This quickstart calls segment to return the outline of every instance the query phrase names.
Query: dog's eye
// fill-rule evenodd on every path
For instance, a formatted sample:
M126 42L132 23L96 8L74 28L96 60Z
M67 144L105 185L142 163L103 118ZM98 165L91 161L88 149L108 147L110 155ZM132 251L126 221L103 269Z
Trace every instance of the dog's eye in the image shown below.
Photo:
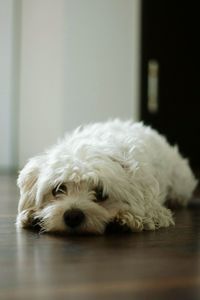
M52 192L53 196L57 196L61 194L66 194L67 193L67 189L65 185L63 184L62 184L58 186L52 190Z
M101 187L96 187L94 191L95 191L95 194L96 202L102 202L108 199L108 195L103 192L103 188Z

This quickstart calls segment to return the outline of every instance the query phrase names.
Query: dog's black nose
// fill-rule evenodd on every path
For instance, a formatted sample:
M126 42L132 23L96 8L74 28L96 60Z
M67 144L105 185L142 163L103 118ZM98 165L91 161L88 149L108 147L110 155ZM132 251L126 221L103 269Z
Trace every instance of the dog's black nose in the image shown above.
M66 211L63 216L65 224L70 227L73 228L78 227L76 226L82 225L80 224L84 221L85 217L84 213L79 209L73 209Z

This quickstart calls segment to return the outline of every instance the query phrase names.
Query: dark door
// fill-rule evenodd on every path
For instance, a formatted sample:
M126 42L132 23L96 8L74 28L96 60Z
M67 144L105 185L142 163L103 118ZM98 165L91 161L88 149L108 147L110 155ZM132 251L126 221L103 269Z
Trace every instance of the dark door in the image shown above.
M141 99L142 103L141 108L141 117L145 123L149 124L165 135L171 143L178 144L182 154L190 158L191 163L193 167L200 167L200 48L199 44L200 36L200 13L198 1L154 0L142 0L142 60Z

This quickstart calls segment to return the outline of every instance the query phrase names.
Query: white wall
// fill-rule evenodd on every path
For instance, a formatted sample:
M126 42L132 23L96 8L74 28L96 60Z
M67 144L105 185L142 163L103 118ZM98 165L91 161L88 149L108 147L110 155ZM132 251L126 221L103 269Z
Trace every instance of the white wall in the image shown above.
M14 71L13 58L14 43L13 38L14 33L13 31L14 25L13 10L13 0L0 0L0 170L5 169L11 169L14 163L14 156L13 151L14 145L12 137L13 137L12 133L14 129L13 116L13 89L14 85L13 81L13 69Z
M56 0L22 0L21 47L20 99L19 124L19 164L23 165L29 157L37 154L45 148L56 141L57 138L61 135L63 130L62 123L62 115L64 95L64 69L63 65L64 59L64 32L65 22L64 0L54 1Z
M18 15L22 27L17 37L20 42L20 57L18 69L19 85L19 141L18 145L19 165L23 166L28 158L39 153L52 144L67 130L69 130L82 123L106 119L112 117L131 118L138 119L139 79L139 34L140 0L135 0L18 0L16 5L21 8L21 16Z
M66 82L64 109L64 125L66 129L76 127L78 124L90 121L105 120L110 117L120 117L124 119L131 118L138 119L139 65L139 40L140 2L136 0L67 0L65 12L66 39L65 50L65 84Z

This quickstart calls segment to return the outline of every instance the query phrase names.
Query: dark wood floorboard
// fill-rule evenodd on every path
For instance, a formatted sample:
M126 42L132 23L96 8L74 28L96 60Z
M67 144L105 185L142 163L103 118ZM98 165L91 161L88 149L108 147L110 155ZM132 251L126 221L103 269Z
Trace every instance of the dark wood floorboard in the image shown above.
M147 232L123 235L70 237L43 235L24 230L17 232L14 224L17 207L18 195L14 176L0 176L0 299L31 299L55 299L79 299L84 300L97 299L138 299L167 299L200 299L200 198L197 194L189 208L175 212L176 226L168 229L164 229L154 232Z

